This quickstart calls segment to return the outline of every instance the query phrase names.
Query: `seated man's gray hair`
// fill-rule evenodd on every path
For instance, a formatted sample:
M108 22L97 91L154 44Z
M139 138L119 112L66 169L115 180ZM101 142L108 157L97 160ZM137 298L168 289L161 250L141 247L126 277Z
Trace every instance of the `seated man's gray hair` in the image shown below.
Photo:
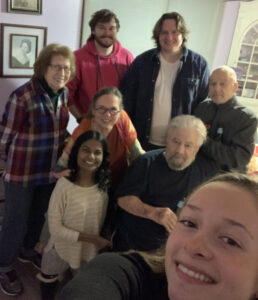
M171 129L176 128L190 128L195 129L199 137L198 140L198 145L202 146L201 145L203 144L207 137L207 130L202 120L192 115L180 115L173 118L172 119L168 126L167 133L168 134Z

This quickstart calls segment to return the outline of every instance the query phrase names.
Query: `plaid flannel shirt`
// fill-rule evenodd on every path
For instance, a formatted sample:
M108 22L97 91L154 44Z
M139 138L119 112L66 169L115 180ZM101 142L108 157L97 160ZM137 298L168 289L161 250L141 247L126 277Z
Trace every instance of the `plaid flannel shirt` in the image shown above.
M0 158L4 159L6 163L3 177L5 181L25 186L32 185L43 185L55 182L55 178L51 175L51 171L55 165L58 158L61 153L65 137L69 115L67 105L68 92L66 86L60 94L59 94L56 113L50 98L37 79L32 79L20 87L11 94L6 106L0 126Z

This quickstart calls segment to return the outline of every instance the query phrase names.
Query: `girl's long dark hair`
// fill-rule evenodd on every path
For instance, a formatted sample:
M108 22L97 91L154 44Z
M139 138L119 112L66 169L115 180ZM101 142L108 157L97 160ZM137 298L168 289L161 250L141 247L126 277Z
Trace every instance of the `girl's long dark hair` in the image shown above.
M73 182L76 180L78 174L79 168L77 162L77 158L79 150L82 144L88 140L89 140L93 139L97 141L101 144L103 152L103 159L101 164L95 173L95 183L97 183L100 190L106 191L109 186L110 180L110 175L111 173L109 167L109 154L107 148L107 144L105 139L99 132L95 131L86 131L86 132L80 135L76 140L72 148L71 152L69 156L68 165L68 167L71 171L70 175L68 179Z

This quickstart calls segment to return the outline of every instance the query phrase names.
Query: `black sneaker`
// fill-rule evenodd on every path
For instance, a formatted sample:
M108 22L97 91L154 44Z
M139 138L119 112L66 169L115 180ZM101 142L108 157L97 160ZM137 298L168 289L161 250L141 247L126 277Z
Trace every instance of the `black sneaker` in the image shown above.
M15 270L12 270L8 272L0 272L0 288L4 294L11 296L16 296L22 293L23 288L22 284L18 278L16 273Z
M20 252L20 253L17 258L20 261L24 263L30 263L39 270L41 269L41 267L42 255L37 252L38 251L32 250L27 250L23 248Z

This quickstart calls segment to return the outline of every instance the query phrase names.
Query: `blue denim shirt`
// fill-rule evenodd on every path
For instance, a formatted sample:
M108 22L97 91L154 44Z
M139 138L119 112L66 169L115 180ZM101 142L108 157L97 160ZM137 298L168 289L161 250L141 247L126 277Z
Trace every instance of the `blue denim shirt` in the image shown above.
M123 94L125 109L128 113L137 131L139 141L144 149L148 151L149 147L148 143L150 132L152 119L155 84L158 76L160 65L160 61L158 55L159 49L155 48L147 51L140 55L133 61L121 84L121 90ZM208 90L209 70L207 62L202 56L186 48L184 48L177 74L173 88L173 96L171 91L172 110L171 114L171 118L181 114L192 114L196 106L208 96Z

